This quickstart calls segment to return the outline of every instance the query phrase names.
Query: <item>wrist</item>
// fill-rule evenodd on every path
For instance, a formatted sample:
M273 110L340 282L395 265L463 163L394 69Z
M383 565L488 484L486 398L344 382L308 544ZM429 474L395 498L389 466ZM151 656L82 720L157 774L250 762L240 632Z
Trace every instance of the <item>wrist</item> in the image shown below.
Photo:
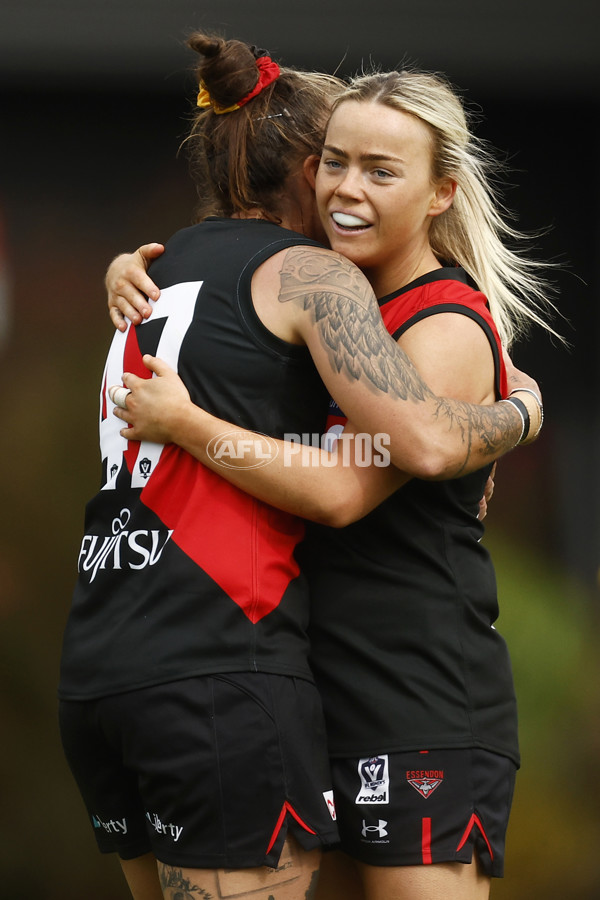
M194 414L198 408L192 403L191 399L187 398L186 400L177 400L169 405L168 411L163 411L163 423L168 435L168 441L184 448L189 434L191 424L194 419Z
M176 422L173 432L173 441L206 464L208 453L208 447L211 441L225 430L224 423L201 407L197 406L190 399L187 404L178 409Z
M523 430L518 445L524 446L532 443L538 438L543 424L544 418L543 405L541 399L537 393L531 389L525 388L518 388L511 391L508 398L506 398L506 402L511 402L518 410L523 420Z

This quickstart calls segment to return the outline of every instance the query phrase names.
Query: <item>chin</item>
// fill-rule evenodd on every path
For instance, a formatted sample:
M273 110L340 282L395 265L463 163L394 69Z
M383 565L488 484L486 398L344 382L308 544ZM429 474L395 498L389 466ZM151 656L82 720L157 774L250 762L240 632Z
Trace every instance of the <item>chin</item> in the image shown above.
M342 255L359 267L365 265L363 252L361 254L361 249L351 242L343 240L336 236L331 239L330 243L331 249Z

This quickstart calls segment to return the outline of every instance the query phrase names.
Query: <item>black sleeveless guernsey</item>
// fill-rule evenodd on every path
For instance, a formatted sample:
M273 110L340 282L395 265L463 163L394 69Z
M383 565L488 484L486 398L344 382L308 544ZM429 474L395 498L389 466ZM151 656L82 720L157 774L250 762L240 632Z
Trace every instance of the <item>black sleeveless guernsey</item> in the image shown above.
M498 752L518 762L516 704L507 645L494 626L498 613L495 573L488 553L481 541L485 529L476 516L490 467L463 478L436 483L413 479L363 519L339 531L311 525L302 552L311 587L311 659L326 715L330 753L337 756L367 756L394 751L478 747ZM421 318L449 311L473 317L488 337L495 362L497 400L506 394L506 380L499 338L485 299L460 268L444 268L428 274L378 302L387 328L395 338ZM328 428L346 421L333 403Z
M162 291L150 318L140 326L115 335L108 356L100 393L100 440L103 472L102 487L87 506L74 595L64 639L59 694L64 699L92 698L199 674L239 671L258 671L312 678L307 661L308 592L294 553L304 533L304 522L258 501L222 480L177 446L125 441L118 433L123 424L113 416L107 388L120 383L123 370L149 377L140 357L146 352L161 358L178 370L194 401L218 417L277 438L289 433L324 431L328 398L306 347L289 344L273 335L257 318L250 294L251 275L262 262L285 247L316 244L300 235L260 220L211 219L177 233L168 243L164 255L152 265L151 275Z

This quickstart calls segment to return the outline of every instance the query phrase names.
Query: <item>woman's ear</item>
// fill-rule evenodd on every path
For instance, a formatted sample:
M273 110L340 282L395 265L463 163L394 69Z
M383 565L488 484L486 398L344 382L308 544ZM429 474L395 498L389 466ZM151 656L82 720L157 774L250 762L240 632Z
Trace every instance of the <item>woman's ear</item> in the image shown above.
M446 211L452 204L456 192L457 184L454 180L448 178L441 181L436 188L432 203L428 214L431 216L437 216Z
M320 157L316 154L312 154L306 158L303 164L303 171L305 177L313 191L315 190L316 174L320 161Z

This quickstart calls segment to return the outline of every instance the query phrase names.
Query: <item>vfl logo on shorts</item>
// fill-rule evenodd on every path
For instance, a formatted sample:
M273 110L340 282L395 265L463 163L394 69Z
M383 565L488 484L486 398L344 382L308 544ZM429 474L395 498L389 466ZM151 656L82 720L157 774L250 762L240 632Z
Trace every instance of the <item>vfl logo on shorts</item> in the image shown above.
M363 759L359 759L358 772L361 783L361 787L355 801L356 805L373 804L389 804L389 779L388 754Z

